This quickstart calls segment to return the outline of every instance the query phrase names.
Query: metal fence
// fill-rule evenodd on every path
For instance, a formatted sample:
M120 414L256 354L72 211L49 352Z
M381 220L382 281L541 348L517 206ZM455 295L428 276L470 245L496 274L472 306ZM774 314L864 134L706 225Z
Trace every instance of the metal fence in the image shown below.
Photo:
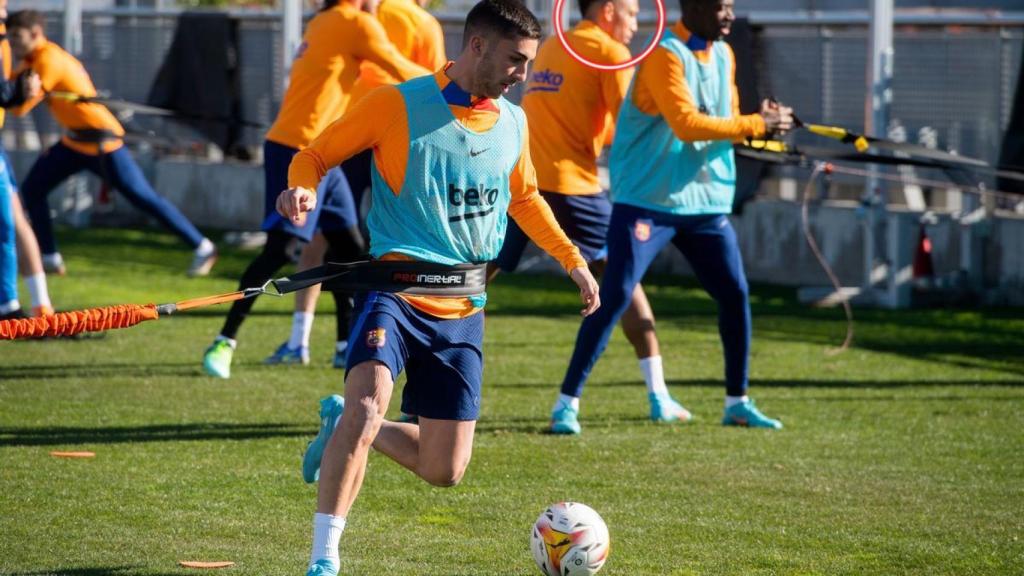
M995 162L1010 115L1024 48L1024 17L1019 12L1006 18L983 14L964 25L962 16L897 17L892 123L902 127L912 142L925 127L937 132L940 146ZM824 13L812 17L768 12L751 14L751 21L759 28L759 82L762 95L771 95L794 106L805 120L855 127L863 127L867 37L866 14ZM172 38L178 12L149 10L104 10L83 13L83 52L80 56L98 88L118 98L144 103ZM243 119L270 124L280 103L284 83L280 16L276 12L238 13ZM33 141L17 136L33 130L52 136L59 131L46 112L38 109L29 119L12 119L4 135L8 145L23 148ZM449 55L457 54L461 41L462 14L441 14ZM188 131L161 120L139 118L136 123L173 139L188 140ZM49 14L48 33L52 39L61 39L62 22L60 12ZM243 143L256 149L262 140L261 130L248 128L243 135ZM650 34L642 31L637 37L636 50ZM642 28L654 29L649 19Z

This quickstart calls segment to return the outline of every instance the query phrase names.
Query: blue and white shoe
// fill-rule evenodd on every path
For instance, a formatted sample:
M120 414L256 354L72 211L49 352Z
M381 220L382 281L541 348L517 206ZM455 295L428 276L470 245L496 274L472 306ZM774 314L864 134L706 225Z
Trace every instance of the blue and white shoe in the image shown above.
M761 428L778 429L783 428L783 424L778 420L769 418L759 411L755 405L753 400L747 400L725 409L722 424L729 426L729 425Z
M336 343L336 346L332 364L335 369L346 369L347 347L347 341L346 341Z
M264 360L264 364L269 365L290 365L295 364L308 365L310 361L310 356L308 347L301 346L297 348L289 348L287 341L279 346L275 352Z
M338 566L332 561L328 559L321 559L312 564L311 564L305 576L337 576L338 572Z
M309 443L303 456L302 471L303 478L306 483L313 483L318 480L323 453L329 440L339 421L344 409L344 399L338 395L332 395L320 400L320 419L321 423L319 432L315 439Z
M653 393L649 393L650 409L650 419L655 422L675 422L688 423L692 418L691 413L675 400L667 393L660 395Z
M552 413L549 432L553 434L564 435L579 435L581 432L581 427L578 421L578 411L569 406L563 406Z

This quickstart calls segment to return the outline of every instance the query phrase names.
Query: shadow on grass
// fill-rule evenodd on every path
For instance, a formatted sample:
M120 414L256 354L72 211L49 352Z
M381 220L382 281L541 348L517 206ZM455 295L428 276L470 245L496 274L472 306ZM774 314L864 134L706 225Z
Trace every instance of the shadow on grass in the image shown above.
M180 576L181 572L168 572L156 574L148 572L139 572L140 567L134 566L120 566L116 567L96 567L74 568L62 568L51 570L35 570L27 572L18 572L8 573L8 576L130 576L133 574L145 574L148 576Z
M197 423L195 424L104 427L0 427L0 446L64 446L68 445L184 441L229 440L246 440L285 437L310 437L317 432L313 428L290 423L255 423L249 424L227 423Z
M107 363L34 365L30 366L0 366L0 380L61 379L71 378L77 379L100 377L142 377L158 375L191 377L203 374L198 360L193 363L174 363L144 362L137 364Z
M1024 387L1024 380L866 380L851 381L837 380L815 380L781 379L770 380L756 379L750 382L751 389L764 388L807 388L860 390L914 388L937 388L957 386L978 387ZM699 388L706 387L720 389L724 388L723 380L701 379L692 380L668 380L667 385L674 387ZM558 388L558 382L489 383L489 385L498 388L541 389L549 389L554 393ZM638 378L634 380L622 381L596 381L587 383L587 388L631 388L644 389L644 382Z

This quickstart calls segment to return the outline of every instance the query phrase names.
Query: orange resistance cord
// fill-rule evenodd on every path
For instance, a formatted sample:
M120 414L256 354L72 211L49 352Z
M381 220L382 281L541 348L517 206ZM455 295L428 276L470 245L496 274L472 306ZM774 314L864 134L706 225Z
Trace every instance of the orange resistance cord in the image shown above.
M154 304L146 305L121 305L58 313L53 315L35 318L19 319L0 321L0 339L9 339L72 336L86 332L95 332L132 326L144 321L158 319L158 314Z
M175 311L183 311L195 308L235 301L239 300L251 295L246 291L243 290L214 296L204 297L185 300L175 303Z

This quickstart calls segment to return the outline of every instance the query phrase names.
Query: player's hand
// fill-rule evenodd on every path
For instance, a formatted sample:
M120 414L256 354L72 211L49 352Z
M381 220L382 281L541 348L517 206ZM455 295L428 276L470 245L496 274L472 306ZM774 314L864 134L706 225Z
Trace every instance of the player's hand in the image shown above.
M42 86L40 76L34 71L29 70L26 74L25 85L26 99L34 99L42 94Z
M276 208L278 213L297 226L301 226L305 224L306 214L315 208L317 200L315 192L309 189L300 187L286 189L277 197Z
M600 306L599 285L587 267L579 267L570 271L570 277L580 289L581 299L585 306L581 313L584 316L588 316L597 310Z
M770 99L762 101L760 113L764 120L767 134L782 134L794 128L793 111L791 107L784 106Z

